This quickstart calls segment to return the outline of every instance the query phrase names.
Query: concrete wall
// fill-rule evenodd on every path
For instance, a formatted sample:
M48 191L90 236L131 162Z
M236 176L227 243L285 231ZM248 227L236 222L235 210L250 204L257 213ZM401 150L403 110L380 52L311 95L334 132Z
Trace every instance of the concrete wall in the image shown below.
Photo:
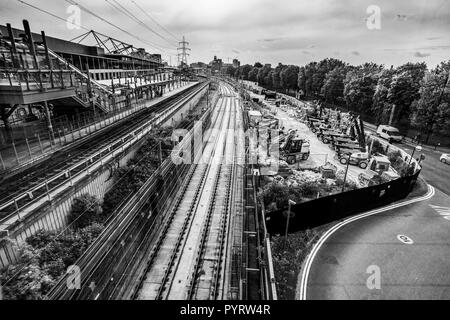
M171 126L173 126L183 120L189 113L189 111L193 109L199 102L202 97L207 93L208 87L208 86L202 90L193 98L180 109L177 112L173 117L161 125L164 127Z

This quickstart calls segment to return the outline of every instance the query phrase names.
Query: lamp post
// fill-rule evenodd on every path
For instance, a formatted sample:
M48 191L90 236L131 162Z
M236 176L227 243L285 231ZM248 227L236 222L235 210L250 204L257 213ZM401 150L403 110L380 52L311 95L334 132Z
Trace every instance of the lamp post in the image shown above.
M422 151L422 147L420 146L416 146L413 150L413 151L410 158L408 165L408 169L410 167L411 163L412 160L414 155L415 151L419 151L418 152Z
M351 155L348 156L348 157L346 169L344 177L343 185L342 190L343 193L345 189L345 185L348 172L350 161L350 159Z
M288 202L288 211L286 224L285 237L285 245L286 247L288 231L289 226L289 222L291 214L291 205L296 205L296 202L293 201L289 199Z

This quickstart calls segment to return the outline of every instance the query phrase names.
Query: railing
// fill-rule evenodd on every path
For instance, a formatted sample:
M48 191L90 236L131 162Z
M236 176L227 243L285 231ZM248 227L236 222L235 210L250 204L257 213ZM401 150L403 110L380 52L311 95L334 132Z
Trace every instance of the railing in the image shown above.
M112 158L118 153L122 152L139 140L151 130L154 125L157 125L167 120L172 113L182 105L183 105L204 88L207 84L201 85L201 87L180 100L170 107L160 112L156 112L153 117L146 121L132 132L127 134L111 143L70 167L46 180L27 191L0 205L0 212L12 208L12 212L0 220L0 226L5 227L11 225L7 222L14 217L14 221L22 219L21 212L32 205L34 205L38 200L42 200L47 197L51 201L51 192L67 185L72 185L81 176L94 170L105 162ZM28 202L22 207L19 206L19 202L28 198L34 202ZM55 186L49 191L49 185L60 180L64 180ZM33 193L37 193L38 190L44 191L38 198L34 199ZM99 161L92 161L99 156ZM85 168L80 171L79 168Z
M62 89L74 87L76 86L76 81L74 72L70 70L18 70L0 69L0 88L6 86L15 87L19 87L24 91L42 91L50 89Z

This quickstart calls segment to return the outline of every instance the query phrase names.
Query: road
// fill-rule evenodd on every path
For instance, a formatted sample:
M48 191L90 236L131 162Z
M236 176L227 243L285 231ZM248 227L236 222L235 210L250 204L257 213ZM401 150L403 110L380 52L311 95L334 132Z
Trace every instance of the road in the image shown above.
M421 175L426 181L437 189L446 194L450 196L450 165L442 163L439 159L443 152L429 147L424 147L421 152L414 152L414 158L420 157L420 154L424 154L426 158L422 163L422 167L423 169ZM400 148L411 154L416 145L409 142L395 144ZM375 133L376 127L373 125L365 123L365 130L371 133ZM449 153L448 149L445 153Z
M431 150L433 149L424 148L419 154L416 152L414 156L416 159L416 155L423 154L424 154L426 158L422 163L422 167L423 169L421 175L428 183L432 185L437 189L446 194L450 197L450 165L442 163L439 159L443 152ZM406 151L411 154L415 146L408 143L405 143L398 146Z
M450 299L450 216L450 197L431 187L428 196L420 201L396 207L389 206L385 209L378 210L348 219L326 232L312 250L299 277L298 298L305 299ZM402 239L412 240L412 243L403 243ZM379 287L376 280L379 274Z

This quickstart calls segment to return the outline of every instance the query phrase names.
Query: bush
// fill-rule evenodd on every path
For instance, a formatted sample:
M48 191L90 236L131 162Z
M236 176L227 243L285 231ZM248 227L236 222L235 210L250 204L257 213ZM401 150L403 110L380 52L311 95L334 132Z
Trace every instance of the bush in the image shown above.
M299 186L301 195L304 197L309 198L315 198L317 195L321 190L321 188L318 182L306 182Z
M45 295L65 272L70 265L74 264L104 229L103 225L95 223L79 230L68 230L65 234L61 235L52 231L40 230L34 235L27 238L25 243L17 246L18 258L17 263L9 265L0 271L0 281L3 286L3 292L6 299L12 300L16 299L21 300L36 300L43 299Z
M57 281L39 266L38 252L28 245L24 245L18 248L18 263L9 265L1 270L0 275L0 281L2 284L3 298L7 300L39 300L44 298L44 296Z
M295 299L295 294L298 277L298 274L310 248L314 240L320 231L317 227L316 229L297 232L298 233L289 234L286 243L284 236L273 236L271 240L273 259L273 263L277 289L278 298L281 300L291 300Z
M352 181L347 180L345 184L345 191L349 191L358 189L358 187L356 183ZM343 179L340 179L340 178L336 180L336 186L341 189L343 185Z
M68 217L69 223L74 228L79 229L91 224L97 222L101 220L102 209L100 201L94 196L87 194L83 194L82 196L75 198L72 205L72 209Z

